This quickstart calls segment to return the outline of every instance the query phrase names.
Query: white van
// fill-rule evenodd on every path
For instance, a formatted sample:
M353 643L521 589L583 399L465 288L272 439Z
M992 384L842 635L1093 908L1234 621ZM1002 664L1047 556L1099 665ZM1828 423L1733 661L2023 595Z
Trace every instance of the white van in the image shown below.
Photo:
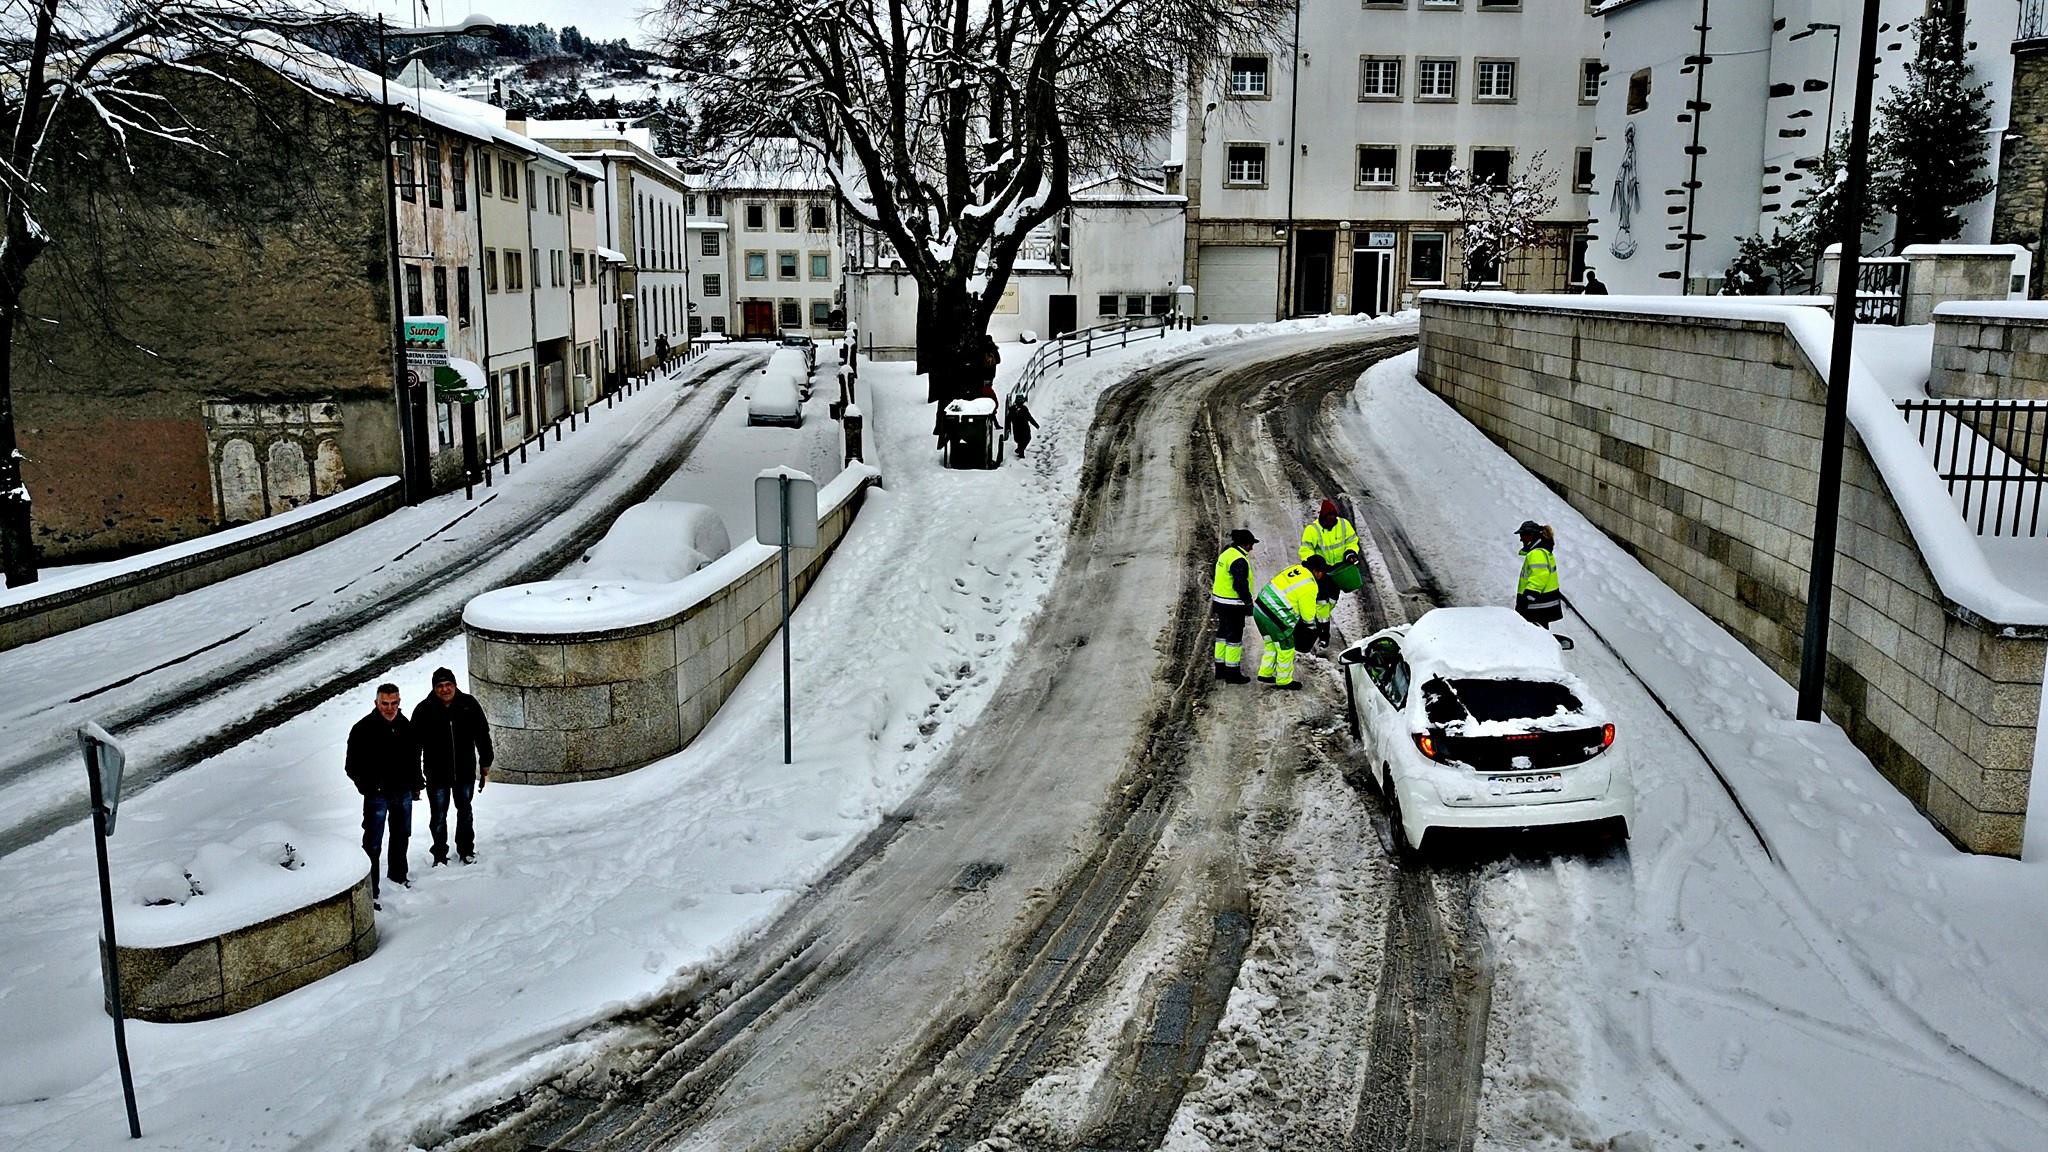
M748 425L778 424L793 427L801 427L803 397L808 391L808 371L803 349L784 347L772 353L766 366L749 384Z

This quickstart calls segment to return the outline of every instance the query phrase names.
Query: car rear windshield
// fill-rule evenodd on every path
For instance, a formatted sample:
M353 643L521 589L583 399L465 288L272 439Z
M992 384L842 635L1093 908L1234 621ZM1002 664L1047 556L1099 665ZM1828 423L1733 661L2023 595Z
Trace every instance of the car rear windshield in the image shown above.
M1546 681L1465 678L1448 681L1433 677L1423 688L1426 717L1432 725L1444 725L1468 718L1481 723L1547 718L1562 712L1569 714L1581 711L1581 703L1565 685Z

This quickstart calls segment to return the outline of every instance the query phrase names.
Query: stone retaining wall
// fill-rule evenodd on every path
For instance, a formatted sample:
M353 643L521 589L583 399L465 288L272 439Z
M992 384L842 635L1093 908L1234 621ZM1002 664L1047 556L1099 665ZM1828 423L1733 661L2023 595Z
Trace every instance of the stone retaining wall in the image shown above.
M1789 682L1798 672L1825 385L1784 325L1760 321L1583 311L1499 302L1427 299L1423 305L1419 378L1660 578L1740 640ZM1941 594L1887 486L1852 425L1848 433L1825 708L1891 781L1954 839L1969 850L2016 856L2020 849L2045 662L2040 629L2007 629L1960 608Z
M566 634L521 634L466 626L471 689L492 723L495 781L529 784L561 783L614 776L680 750L706 726L781 626L779 558L775 551L747 542L763 556L717 591L670 617L630 627ZM791 551L791 605L801 600L852 523L876 479L870 475L836 506L819 510L818 548Z
M1935 331L1928 389L1930 396L1945 398L2048 400L2048 308L2039 316L2016 315L2012 309L1970 309L1964 305L1949 304L1940 309L1933 319Z
M101 579L0 606L0 652L105 620L262 567L319 547L376 520L402 505L402 487L394 480L362 485L356 493L340 495L320 511L266 527L261 520L230 533L210 546L180 549L173 557Z
M378 944L368 870L360 881L336 895L288 913L205 940L157 948L118 947L123 1008L127 1017L156 1022L182 1022L207 1019L238 1012L281 996L370 956Z

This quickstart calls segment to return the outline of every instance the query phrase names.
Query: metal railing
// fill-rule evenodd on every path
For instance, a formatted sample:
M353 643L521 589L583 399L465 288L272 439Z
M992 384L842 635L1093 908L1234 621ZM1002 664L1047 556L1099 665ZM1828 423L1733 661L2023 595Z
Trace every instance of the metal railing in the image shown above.
M1911 399L1895 402L1905 420L1912 425L1937 474L1977 535L2032 537L2044 535L2043 502L2048 496L2048 401L2015 400Z
M1123 320L1065 333L1048 341L1036 350L1008 394L1008 401L1028 401L1032 390L1044 374L1072 359L1091 356L1097 348L1124 347L1134 339L1163 338L1167 332L1189 324L1185 319L1176 315L1155 315Z
M509 477L516 453L520 464L527 463L529 448L544 453L547 447L549 432L553 433L555 443L561 444L565 429L572 432L581 424L588 424L600 403L607 409L614 407L617 401L643 389L669 368L657 365L651 373L624 376L620 386L609 389L583 408L573 409L538 427L529 435L518 442L506 445L498 456L485 462L477 474L464 476L465 499L474 499L474 488L480 482L486 490L492 487L492 468L500 468L503 476ZM675 348L670 366L679 367L709 352L709 343L694 340L688 347Z
M2016 43L2048 38L2048 7L2044 0L2022 0L2017 27L2014 39Z
M1855 322L1864 323L1899 325L1903 319L1903 305L1909 274L1909 262L1901 257L1870 257L1858 262Z

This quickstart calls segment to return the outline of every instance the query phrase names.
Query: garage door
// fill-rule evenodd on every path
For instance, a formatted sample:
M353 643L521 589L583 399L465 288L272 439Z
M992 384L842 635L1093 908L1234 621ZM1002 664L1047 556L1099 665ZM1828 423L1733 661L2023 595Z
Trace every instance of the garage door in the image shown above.
M1204 322L1227 323L1269 322L1276 318L1280 250L1275 247L1227 246L1203 246L1199 251L1196 314Z

